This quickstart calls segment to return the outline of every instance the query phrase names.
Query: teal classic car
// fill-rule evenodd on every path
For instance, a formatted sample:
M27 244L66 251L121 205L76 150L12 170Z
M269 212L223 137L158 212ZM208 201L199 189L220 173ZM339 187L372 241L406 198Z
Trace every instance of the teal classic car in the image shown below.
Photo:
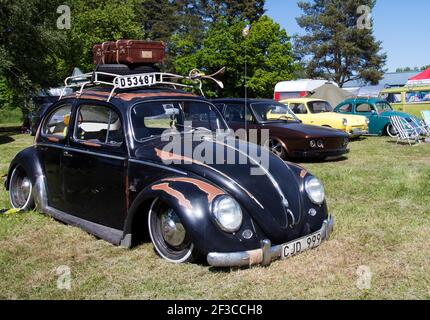
M391 124L390 117L397 116L404 118L414 127L417 127L417 124L421 123L421 120L412 115L398 111L394 111L390 104L386 101L379 98L352 98L346 100L338 105L334 110L336 113L346 114L366 116L369 120L369 134L378 136L387 135L393 137L397 137L397 132Z

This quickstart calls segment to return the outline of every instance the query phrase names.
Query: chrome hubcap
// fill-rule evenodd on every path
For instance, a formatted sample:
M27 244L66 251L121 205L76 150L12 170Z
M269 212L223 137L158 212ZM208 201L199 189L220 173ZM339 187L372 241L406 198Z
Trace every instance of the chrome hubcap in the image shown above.
M22 172L18 167L13 174L11 182L11 188L10 192L11 198L11 204L16 208L23 208L27 203L31 195L32 189L32 185L30 179L22 173Z
M282 155L283 148L282 144L278 141L273 139L271 139L269 143L269 147L270 151L278 156Z
M183 226L178 217L174 211L170 209L170 210L162 215L162 219L161 223L162 233L164 239L166 243L173 247L180 247L185 242L186 236L186 232Z

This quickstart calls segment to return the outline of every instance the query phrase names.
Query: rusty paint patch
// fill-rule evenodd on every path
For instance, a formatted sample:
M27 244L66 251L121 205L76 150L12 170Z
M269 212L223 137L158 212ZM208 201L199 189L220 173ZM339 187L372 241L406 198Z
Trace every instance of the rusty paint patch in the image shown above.
M300 173L300 176L303 180L305 178L308 172L304 169L302 169Z
M157 155L161 160L166 161L176 161L174 160L182 161L186 162L184 161L190 162L194 164L199 165L214 171L228 179L233 182L240 188L252 199L264 210L264 206L256 199L256 197L252 194L236 181L222 172L216 169L201 162L185 157L168 152L163 151L158 149L155 149Z
M189 210L193 210L193 207L191 203L185 196L185 195L178 191L170 187L169 183L165 183L157 185L156 185L151 188L152 190L157 191L163 191L177 199L180 205L184 207Z
M255 265L260 264L263 260L263 251L260 249L256 250L250 251L247 252L249 256L250 260L250 265Z
M200 180L189 178L173 178L171 179L167 179L163 181L180 182L189 183L194 185L197 187L202 191L207 194L209 203L212 203L214 199L218 196L226 194L222 190L212 185L207 183Z
M195 97L195 95L194 94L184 93L161 92L158 92L154 93L137 93L133 94L129 93L122 93L115 95L115 97L125 101L130 101L134 99L140 98L153 97L164 97L162 96L169 97Z

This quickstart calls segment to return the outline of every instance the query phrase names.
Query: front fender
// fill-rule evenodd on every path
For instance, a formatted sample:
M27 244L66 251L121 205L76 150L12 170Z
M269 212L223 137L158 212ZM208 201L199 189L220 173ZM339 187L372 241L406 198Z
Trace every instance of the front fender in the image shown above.
M125 225L124 235L124 239L132 237L133 227L133 222L138 215L145 215L144 223L147 223L148 212L139 212L144 208L149 208L141 205L152 203L156 200L162 201L169 205L178 215L187 232L188 236L200 253L205 255L211 252L230 252L241 250L250 250L260 243L255 239L245 241L240 237L241 231L236 234L229 234L222 231L217 225L211 214L211 207L213 202L218 196L225 195L225 191L201 179L178 177L172 177L157 182L147 187L140 193L131 206ZM252 225L249 215L244 214L244 221L241 230L252 229Z

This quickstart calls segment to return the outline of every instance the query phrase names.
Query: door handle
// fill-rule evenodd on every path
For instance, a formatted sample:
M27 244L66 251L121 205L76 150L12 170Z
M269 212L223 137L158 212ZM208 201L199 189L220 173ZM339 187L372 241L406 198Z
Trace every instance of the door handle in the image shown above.
M73 156L72 154L67 151L64 151L63 154L63 156L70 158L74 157Z

